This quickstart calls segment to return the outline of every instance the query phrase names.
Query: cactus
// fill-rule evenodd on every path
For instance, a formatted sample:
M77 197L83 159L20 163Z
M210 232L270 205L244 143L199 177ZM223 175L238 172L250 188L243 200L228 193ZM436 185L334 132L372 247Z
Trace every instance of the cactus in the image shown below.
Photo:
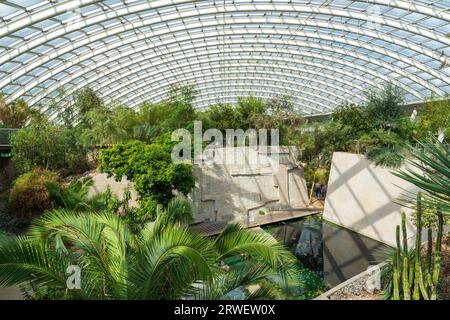
M422 194L419 192L417 196L416 219L416 238L414 250L414 259L410 260L408 247L406 223L406 213L402 212L401 226L403 245L400 242L400 226L396 226L396 241L397 247L393 257L393 274L392 278L393 282L393 299L416 300L423 299L428 300L430 299L435 300L437 297L436 293L440 270L441 252L444 219L442 213L438 212L438 226L434 257L432 253L432 230L428 228L428 242L425 265L422 265L421 253L422 229L422 216L423 212L422 199Z
M421 275L421 258L420 254L421 246L421 237L422 225L421 221L422 213L422 209L421 194L420 191L417 195L416 221L416 237L415 252L414 283L413 300L419 300L420 298L419 278Z
M426 259L427 273L431 273L432 271L432 262L431 264L432 258L433 239L432 228L430 227L428 227L427 238L427 244L428 242L427 249L427 255Z
M442 243L443 229L444 221L442 213L438 212L438 226L436 242L434 259L432 283L431 294L431 298L432 300L436 300L437 296L436 295L436 291L438 283L439 276L440 270L441 257Z
M400 300L399 280L400 276L399 273L398 264L399 258L397 254L397 252L395 252L393 256L393 299L396 300Z
M404 300L410 300L410 282L408 274L409 268L409 255L407 238L406 221L406 214L404 210L402 213L402 222L403 244L403 261L402 280L403 296ZM397 247L400 247L399 243Z

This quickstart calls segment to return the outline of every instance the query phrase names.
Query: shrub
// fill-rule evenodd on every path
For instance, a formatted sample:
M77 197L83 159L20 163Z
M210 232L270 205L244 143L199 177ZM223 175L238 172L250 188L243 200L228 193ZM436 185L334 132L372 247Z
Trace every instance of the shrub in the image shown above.
M20 128L24 126L26 122L26 120L30 117L32 113L30 109L26 103L22 100L18 100L10 103L6 103L5 98L1 93L0 95L0 124L4 127L16 128Z
M79 89L73 96L74 100L74 106L77 111L81 114L83 115L90 111L101 107L103 104L102 100L100 99L93 89L89 88Z
M18 177L14 182L9 196L9 200L12 209L18 217L25 218L29 218L36 213L41 213L52 208L53 205L51 197L45 185L47 183L59 184L60 180L57 174L53 172L40 168L36 168L32 171L24 174Z
M368 93L368 100L366 106L369 119L371 119L373 124L376 128L385 129L389 128L403 117L403 113L401 106L404 102L404 93L400 88L389 82L387 82L381 90L373 90Z
M117 213L121 205L121 201L111 191L109 187L104 192L98 193L92 196L89 196L89 192L92 187L94 182L92 177L88 176L81 179L72 181L68 184L64 185L49 181L45 181L45 186L49 192L55 207L58 207L68 209L75 211L97 211L97 212L106 210L113 213Z
M379 130L375 130L361 137L360 141L366 151L367 158L373 161L377 165L389 167L399 167L402 163L404 154L406 151L406 145L396 133Z
M136 190L142 200L150 198L159 204L167 205L169 201L173 198L173 191L178 191L184 194L189 193L195 184L192 167L191 163L173 163L171 157L171 151L175 143L170 140L170 134L155 138L152 144L148 144L137 141L133 141L121 144L117 144L111 148L102 151L99 158L100 167L100 171L106 173L110 176L114 175L116 180L120 181L124 175L130 181L134 181Z
M450 142L450 101L448 98L444 99L439 99L432 97L427 101L424 112L420 114L420 118L418 124L418 139L424 139L434 135L434 136L438 135L441 130L443 130L445 134L445 141Z
M23 219L15 215L11 211L11 207L8 200L6 193L2 193L4 194L0 194L0 236L2 231L6 233L16 233L24 228L29 225L29 221L27 219Z
M37 123L19 130L11 137L13 161L17 174L21 174L29 171L38 166L53 171L60 171L61 175L66 175L80 173L85 171L90 168L86 157L87 151L82 145L77 130L60 127L44 123Z

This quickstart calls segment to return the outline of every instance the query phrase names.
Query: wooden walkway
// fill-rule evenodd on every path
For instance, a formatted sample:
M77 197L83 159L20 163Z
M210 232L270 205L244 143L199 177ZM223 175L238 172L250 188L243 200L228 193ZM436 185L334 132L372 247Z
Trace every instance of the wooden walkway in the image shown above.
M289 209L277 211L271 211L263 215L257 217L256 221L250 221L250 223L242 224L247 228L252 228L274 223L303 217L320 213L323 211L316 208L295 208L293 209ZM201 222L190 226L191 230L198 232L203 235L208 236L216 235L222 232L226 227L229 223L225 221L220 221L216 222Z

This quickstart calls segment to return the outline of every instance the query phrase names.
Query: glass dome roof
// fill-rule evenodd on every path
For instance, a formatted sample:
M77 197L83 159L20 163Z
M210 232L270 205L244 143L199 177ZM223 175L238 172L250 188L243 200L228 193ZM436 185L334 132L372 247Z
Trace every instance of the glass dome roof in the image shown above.
M234 102L237 96L272 97L282 95L290 96L298 111L308 114L327 112L345 102L361 102L367 87L379 86L389 80L406 90L408 102L422 101L432 94L442 96L450 92L450 0L385 0L363 1L337 0L223 0L219 1L155 0L7 0L0 2L0 89L11 100L22 97L31 105L46 109L50 99L63 99L82 87L89 86L107 101L117 101L136 108L144 100L157 101L167 97L169 87L173 85L194 85L199 92L194 105L200 109L217 102Z

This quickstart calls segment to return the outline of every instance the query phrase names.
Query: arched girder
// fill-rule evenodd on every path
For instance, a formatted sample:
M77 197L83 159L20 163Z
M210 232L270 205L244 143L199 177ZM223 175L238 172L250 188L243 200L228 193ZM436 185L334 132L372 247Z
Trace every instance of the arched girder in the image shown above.
M0 87L3 87L9 83L30 72L42 65L50 59L52 58L56 58L57 50L55 50L55 54L47 57L41 57L29 63L19 70L15 71L12 75L5 77L0 82ZM418 46L407 42L399 38L393 39L390 37L383 34L378 38L384 41L405 47L409 50L412 50L424 55L426 55L435 60L439 60L440 56L435 52L423 47ZM359 29L359 33L363 34L367 36L371 36L377 39L373 34L377 34L367 29L364 29L347 26L344 24L337 24L342 28L337 28L333 26L334 24L330 23L331 27L336 30L351 29L350 33L351 31L356 33ZM309 20L303 24L309 26L314 25L312 26L322 25L319 27L325 28L327 24L319 21L311 21ZM116 42L118 45L123 46L129 42ZM61 66L64 67L69 67L73 65L72 61L68 61L68 66ZM290 24L287 22L283 22L287 25ZM361 30L365 30L365 32L361 33ZM84 39L85 41L89 41L88 39ZM70 52L76 49L73 48ZM435 72L432 69L431 72ZM435 76L437 74L432 74Z
M206 56L208 58L204 61L211 61L218 62L222 60L216 56L218 55L213 54L207 55L204 54L200 55L195 55L191 58L198 58ZM334 72L342 73L347 76L354 78L358 78L361 81L367 81L367 79L353 75L345 70L341 70L337 68L332 68ZM83 82L83 85L88 85L95 81L103 76L108 76L108 74L104 74L104 75L100 72L97 77L90 78ZM172 60L172 62L176 62L186 60L188 60L189 56L185 56L178 59ZM72 80L71 77L66 77L64 81L57 84L63 85ZM113 75L112 71L116 72L120 72L123 68L116 68L112 70L108 68L108 71L111 71L111 76ZM129 66L136 62L136 65L139 61L133 59L125 66ZM250 54L249 56L241 57L244 59L255 59ZM312 65L307 63L307 61L303 61L302 64ZM107 81L101 81L102 84L106 84L109 82ZM145 55L141 60L148 59ZM68 92L68 94L72 94L74 90ZM258 60L265 58L263 57L258 57ZM43 97L47 94L45 93L40 96ZM155 75L159 72L157 70L156 73L152 73ZM152 67L150 64L148 69ZM94 67L92 70L96 70ZM236 60L235 58L231 60ZM198 59L199 63L201 63Z
M81 56L75 61L69 61L66 66L65 64L58 67L53 71L48 73L44 73L44 75L37 79L35 79L34 83L40 83L56 75L60 72L74 65L78 65L82 61L89 58L89 56L85 57L83 60ZM426 70L430 73L441 78L442 81L446 82L450 82L450 79L444 75L439 76L439 74L432 70L428 67L417 63L416 67L421 68L424 72L426 68ZM80 70L74 74L83 74L92 70ZM105 59L101 60L99 64L100 66L111 61ZM428 89L439 92L436 88L434 89L429 85ZM25 91L29 90L30 86L26 86L27 89L22 90L22 95ZM129 49L133 52L138 52L141 50L135 50L132 48ZM412 64L412 61L403 61L401 62ZM182 43L190 43L190 40L186 40ZM284 43L284 40L279 40L278 43ZM291 45L295 45L297 43L292 41ZM425 81L422 81L422 86L424 86ZM311 34L305 34L305 36L311 36ZM75 77L71 75L70 78L74 79ZM0 86L2 86L2 81L0 81ZM118 58L122 58L122 56L118 56ZM356 46L355 42L352 44ZM212 35L211 38L215 38ZM366 49L370 49L368 46ZM5 85L4 82L3 80L3 85ZM109 49L110 48L104 48Z
M76 45L72 43L54 50L54 52L46 57L43 57L27 64L28 66L23 68L27 73L51 59L54 59L63 54L69 53L83 45L91 43L95 41L99 41L112 35L118 34L123 31L123 25L119 28L105 30L101 33L96 33L81 40L77 41ZM401 54L397 54L384 49L377 49L376 47L369 44L360 43L355 40L347 40L353 42L353 45L357 47L360 44L364 44L366 49L383 54L398 56L399 57L392 57L400 61ZM433 75L439 78L440 74L432 70L428 67L424 66L418 61L407 58L404 62L411 65L413 63L418 65L424 71L428 68ZM6 85L5 80L9 83L20 76L25 75L24 71L19 71L12 76L0 81L0 88ZM274 22L269 20L274 19L275 21L277 17L268 16L265 21L268 23L277 23L289 25L289 19L284 18ZM376 32L361 28L353 28L353 31L360 30L360 33L369 36L370 33L373 37ZM418 46L410 43L407 49L415 50L418 52L424 51L423 47ZM435 59L439 59L438 54L430 50L426 53ZM142 39L148 35L141 32L140 37L136 34L133 38ZM306 21L304 24L309 25L320 24L318 23ZM402 43L401 39L397 39L396 42L391 42L399 45ZM188 25L183 25L182 30L192 30L186 26ZM295 25L296 19L292 18L291 24ZM328 37L329 40L335 40L334 37ZM325 40L327 40L327 36L321 35ZM139 23L143 26L147 26L145 23ZM322 23L321 27L325 27L325 23ZM290 32L284 33L293 36ZM203 26L197 26L197 28L202 28ZM0 55L0 61L2 61L2 57ZM276 32L284 32L279 30ZM122 45L119 41L118 45ZM229 23L225 25L232 25ZM335 30L341 30L340 28ZM126 42L130 44L130 41Z
M68 11L83 7L100 2L100 0L74 0L61 3L51 4L51 7L46 7L42 9L34 11L28 15L14 21L6 23L4 26L0 27L0 37L7 36L21 29L54 17L64 13ZM440 11L431 7L409 1L395 0L371 0L371 3L378 5L401 9L422 14L431 17L444 20L450 20L450 14L444 11ZM176 6L182 4L196 2L192 0L179 0L177 1L152 1L153 5L152 9L161 9L168 6ZM368 2L365 0L354 0L354 2Z
M326 62L332 62L340 64L348 67L352 69L357 69L361 72L370 74L376 78L378 78L384 81L389 81L390 79L371 70L365 69L362 66L356 65L344 60L340 60L326 55L320 54L312 54L305 52L291 51L291 53L274 51L274 50L265 49L264 53L274 53L278 55L289 56L291 60L294 57L307 57L322 60ZM238 50L239 53L245 52L249 54L248 58L243 56L242 59L252 59L252 54L259 53L255 52L255 48L251 48L251 50L244 51L242 50ZM67 96L78 89L84 86L84 82L81 86L74 86L74 88L67 92ZM203 53L203 55L210 56L215 56L218 54L215 52L208 52L208 54ZM402 84L398 82L394 81L398 85L406 90L408 89ZM331 69L340 70L340 69L332 67L326 64L326 67ZM191 57L195 58L201 56L195 53ZM185 54L183 57L185 59L189 58L189 56ZM46 94L42 94L42 98L46 96ZM93 87L94 89L98 89L97 87ZM416 94L420 98L420 94ZM207 50L203 50L204 53ZM222 57L223 60L226 57ZM321 66L324 67L323 63ZM279 59L279 57L276 58ZM364 80L364 78L361 79Z
M300 81L292 83L299 87L299 85L312 88L318 88L313 86L303 84L301 81L307 81L313 84L321 85L332 88L341 93L339 94L332 92L326 92L337 99L343 99L343 95L348 94L343 88L330 83L296 74L290 74L286 76L286 72L293 72L292 69L271 66L271 67L266 66L262 69L271 69L268 71L258 71L253 67L246 68L239 67L240 71L228 71L231 68L238 67L239 64L227 64L227 70L224 74L220 74L222 67L218 66L213 67L209 65L206 67L201 66L196 68L192 68L192 65L186 65L185 69L190 69L189 73L199 75L196 77L203 77L215 75L226 76L230 74L239 73L247 75L261 74L271 78L270 76L276 75L275 80L283 80L284 77L291 78L296 81ZM109 85L115 81L107 77L104 82L100 81L106 89L106 91L97 91L104 96L113 99L119 94L121 87L112 88ZM182 80L191 79L191 76L184 77L183 79L176 79L180 75L176 74L167 75L165 73L156 78L149 74L147 77L152 79L152 83L157 83L162 84L161 80L165 80L170 81L174 78L179 85L182 85ZM145 67L137 66L132 69L134 69L146 72ZM124 77L137 74L133 71L122 74ZM360 99L363 99L361 95L357 94L355 96ZM161 85L155 88L157 89L161 89ZM302 73L311 74L302 70ZM186 72L181 73L184 75L189 74ZM321 75L318 73L312 73L315 75ZM276 69L282 69L279 71ZM133 84L133 82L128 83Z
M250 0L251 3L239 3L237 4L232 1L220 3L206 3L204 0L199 6L198 10L192 13L187 11L185 6L178 6L180 2L186 3L192 5L198 3L195 1L173 1L152 1L152 6L159 6L168 9L163 12L157 12L158 16L155 20L150 16L157 11L150 12L139 12L138 7L142 9L149 4L143 3L138 3L134 2L120 7L114 7L118 10L111 10L106 7L104 11L94 12L88 12L81 22L83 23L89 20L92 26L98 25L99 21L108 21L115 18L114 15L120 15L124 20L120 22L129 30L133 30L136 36L136 32L142 32L142 30L136 30L136 26L140 24L144 25L143 21L160 21L150 25L155 26L162 23L168 24L166 29L176 41L182 39L179 30L187 27L185 23L191 16L198 20L197 29L204 31L207 35L208 22L205 18L213 15L217 16L217 21L212 22L215 25L217 33L223 36L217 29L221 25L216 22L225 22L226 26L233 27L243 23L235 14L247 11L249 12L242 25L246 26L242 29L247 31L247 27L250 23L261 24L261 28L265 30L264 28L267 21L274 18L273 14L279 14L282 22L286 24L286 21L298 19L303 19L304 15L298 8L303 7L309 8L309 13L314 20L310 24L320 24L323 29L333 24L328 21L322 19L323 14L325 19L328 15L331 19L335 14L338 18L347 16L348 18L364 22L364 16L370 17L370 8L363 6L365 8L337 8L325 2L321 4L317 3L308 5L293 3L280 3L276 0L265 3L254 3ZM397 55L393 58L394 62L399 62L409 61L409 65L414 67L412 71L408 70L407 77L415 77L419 82L413 79L404 83L404 88L410 88L416 97L423 97L427 94L427 90L434 91L439 91L438 94L443 94L447 90L449 82L448 75L445 71L438 71L437 67L442 60L437 51L432 53L425 46L419 45L414 45L412 41L400 39L402 36L394 33L392 39L399 39L399 45L406 44L405 48L411 49L411 43L417 49L416 52L422 51L423 56L417 55L412 56L411 52L404 54L407 51L402 51L397 54L391 50L388 50L383 54L391 57ZM376 19L371 19L372 22L379 23L384 26L388 26L396 22L406 26L404 30L412 32L414 34L413 30L417 31L417 34L425 36L434 41L433 46L436 48L446 48L437 44L449 45L450 39L445 38L446 32L437 22L433 22L434 24L418 25L420 24L409 23L410 19L403 19L403 16L395 17L383 14ZM448 9L438 9L437 6L432 5L428 8L424 7L416 6L407 1L387 1L371 1L371 2L399 8L406 10L411 9L411 12L421 12L427 17L433 16L441 20L441 25L443 21L448 21ZM390 31L384 27L380 32L367 29L364 25L363 32L366 37L356 40L352 40L352 35L348 34L343 35L343 38L348 41L353 41L353 47L348 50L355 50L365 44L371 46L370 42L369 34L373 33L376 39L384 37L391 37L387 35ZM67 83L75 88L82 87L85 83L80 82L87 78L84 76L89 74L89 70L98 70L97 61L93 60L93 64L85 66L81 63L74 66L83 66L83 70L80 70L79 77L74 77ZM85 35L93 35L88 41L93 43L102 37L106 42L110 41L117 42L119 48L124 48L124 41L120 39L104 38L111 36L103 31L98 33L97 30L90 29L89 31L83 30ZM165 59L160 59L160 57L155 57L154 63L161 63L162 66L166 66L171 74L180 76L181 69ZM16 74L10 78L19 79L16 83L12 83L12 86L8 90L10 93L13 87L27 82L29 77L34 77L39 78L40 74L35 74L23 73L28 75L20 79ZM55 50L57 56L66 60L63 66L72 62L71 58L68 59L61 56L63 49L67 47L64 43ZM156 47L162 50L169 50L169 55L176 57L172 47L171 49L167 43L163 41ZM39 39L31 36L22 43L26 43L31 46L36 44ZM430 58L434 65L437 65L436 70L424 63L426 58ZM103 40L99 40L95 45L94 51L98 52L98 50L104 44ZM60 79L65 73L56 73L51 75L49 79ZM114 65L117 62L125 61L120 58L117 60L109 59L108 64ZM43 87L39 84L30 89L30 93L34 92ZM329 36L329 41L336 45L336 36ZM20 48L20 44L16 43L9 47L11 53L15 47ZM52 32L45 32L43 37L47 36L46 41L51 41L49 34ZM22 56L21 62L27 63L36 60L33 58L28 61L24 61ZM78 4L86 5L91 1L82 1ZM198 47L193 43L192 50L196 51ZM292 35L291 33L287 33L292 39L299 35ZM37 20L30 21L28 25L32 26ZM372 46L375 50L379 50L378 42L376 46ZM331 26L331 31L333 35L336 29ZM376 61L380 57L370 55ZM158 39L153 38L146 41L158 41ZM0 45L0 60L2 57L2 50ZM293 18L288 16L292 14L298 14ZM423 54L424 50L430 52L430 54ZM131 46L138 45L136 42L132 42ZM189 32L189 41L193 41ZM333 90L331 85L325 88ZM59 27L51 28L54 32ZM328 62L335 67L335 62ZM70 51L78 53L75 48ZM351 61L355 63L360 63L363 61ZM152 45L147 45L147 49L153 46L153 42ZM75 3L72 1L64 1L67 3ZM188 32L195 29L189 27ZM97 23L92 19L98 18ZM4 29L0 25L0 32ZM0 78L0 91L2 87ZM8 32L13 32L9 27ZM123 53L118 55L123 58ZM332 14L326 14L327 10ZM266 16L260 16L263 12ZM371 66L363 64L367 68ZM345 14L339 15L340 11ZM379 77L374 76L375 79L379 79ZM129 10L136 10L134 13ZM178 11L173 11L175 7ZM103 16L106 20L101 20ZM267 36L263 31L263 36ZM274 41L270 41L272 46ZM128 57L133 58L133 54ZM300 27L307 24L303 23ZM384 70L381 74L385 75ZM350 23L348 20L344 23ZM65 24L63 28L68 27ZM110 29L104 26L104 29ZM379 53L381 51L372 51ZM357 70L347 67L351 70ZM396 72L400 75L402 72ZM300 31L294 30L295 33ZM9 22L5 22L10 26ZM178 24L170 22L178 22ZM72 42L75 38L71 38ZM183 52L182 48L179 52ZM339 57L339 53L335 54ZM111 72L111 76L115 75ZM102 78L99 76L97 80ZM44 84L45 88L48 84ZM203 6L204 3L208 6ZM127 75L130 72L126 71ZM53 91L49 90L50 94ZM17 20L12 19L13 22ZM0 69L0 75L2 74ZM184 23L181 25L180 22Z
M356 79L362 82L371 83L373 87L377 85L368 80L368 79L346 71L342 69L334 69L333 67L333 72L342 76L349 77ZM301 66L310 66L319 69L324 67L319 63L311 61L303 61ZM355 82L346 83L342 81L343 86L345 84L355 87L359 93L365 89L365 88L360 87L355 84ZM277 63L282 62L287 64L292 63L292 59L285 58L281 59L279 56ZM221 60L217 56L209 59L207 63L220 62ZM259 63L262 61L274 61L270 58L258 57L258 60L254 59ZM101 83L107 85L114 81L114 78L109 77L106 81L101 81ZM189 64L185 64L186 67L204 64L206 62L200 61L195 62L197 63ZM67 91L64 97L70 96L78 88L74 88ZM242 61L242 59L246 59L246 57L241 58L235 57L236 58L226 60L229 61L236 61L234 62ZM181 57L176 60L179 61L184 61L186 57ZM316 72L312 74L326 76L326 73L321 74ZM89 84L90 79L86 79L84 83ZM305 72L305 70L295 69L298 72ZM358 92L354 95L360 99ZM48 96L46 94L42 94L42 97ZM339 78L333 80L341 81ZM158 74L159 71L157 71L153 74ZM134 59L129 61L135 61Z
M156 87L151 87L152 91L158 92L164 88L174 84L177 85L184 83L194 83L198 85L202 85L213 81L217 82L244 81L246 80L256 86L265 82L270 82L284 84L279 88L284 88L285 93L291 96L298 96L291 93L295 93L308 95L320 100L324 100L329 101L330 105L324 105L323 104L324 109L333 109L329 106L335 104L336 101L315 93L304 92L294 87L287 88L283 85L289 85L296 86L297 84L293 81L281 79L275 79L259 77L251 73L246 79L246 75L238 77L239 73L233 72L235 73L228 73L229 77L225 79L221 79L220 74L215 77L206 78L207 75L200 75L188 76L178 81L171 82L168 80L161 83ZM130 87L138 89L149 85L147 78L141 79L137 81L133 81L128 84ZM112 100L120 101L124 101L126 100L121 98L129 93L121 91L115 94L110 96ZM302 84L302 87L313 89L315 88L307 84ZM151 101L154 96L149 93L148 96ZM134 86L139 81L143 82L141 84ZM164 79L164 77L160 77L159 80ZM203 91L204 87L200 86ZM314 103L313 99L310 103ZM188 82L182 82L184 81L190 81ZM287 93L288 90L290 94Z
M274 39L276 40L265 41L265 39L257 39L257 41L252 42L246 39L245 40L235 41L231 41L227 45L231 46L236 44L240 45L255 44L259 45L264 43L265 44L277 44L281 45L286 44L300 48L305 47L319 49L323 51L335 52L344 55L351 56L357 59L364 60L370 63L377 64L382 67L391 71L398 74L402 74L401 72L402 68L396 66L394 67L388 63L383 63L376 61L375 62L368 58L364 55L360 54L356 54L350 51L325 45L313 43L296 41L289 41ZM443 91L420 78L412 74L409 74L405 76L413 81L413 82L418 83L422 86L428 89L432 92L435 92L440 95L444 95ZM445 82L450 83L450 78L443 76ZM205 42L206 42L212 46L215 44L207 40L209 38L205 38ZM311 39L314 35L314 33L308 35ZM192 49L195 48L200 48L193 45ZM430 69L427 69L424 67L423 71ZM167 54L171 54L170 50ZM417 65L414 66L418 67Z
M376 60L373 61L362 54L358 54L337 48L331 47L327 45L316 44L311 43L307 43L305 46L309 48L311 47L325 51L326 50L332 53L339 53L343 55L351 56L357 59L363 60L369 63L377 64L386 69L388 69L399 74L401 74L400 70L395 70L399 68L392 67L392 65ZM21 95L35 87L35 84L29 84L24 87L14 95L9 98L13 99ZM270 51L276 54L284 54L284 51L290 51L289 55L290 54L296 54L296 52L291 52L294 51L290 49L286 49L282 52L276 51L271 51L266 48L260 52L266 52ZM356 69L361 69L361 67L352 62L345 61L345 64L350 67ZM367 69L363 71L373 74L376 77L382 78L384 81L388 81L389 79L373 73L373 71ZM429 87L431 86L427 83L423 83L429 90L438 92L442 94L438 88ZM172 54L180 52L186 52L190 50L176 50L169 52ZM201 47L193 47L191 50L196 50L208 48L208 46ZM69 77L61 82L63 85L69 82L67 79L73 80ZM300 47L298 42L292 42L292 45L295 46ZM407 90L405 86L399 83L396 83L400 86ZM411 92L419 98L423 98L418 94ZM162 55L157 54L152 56L152 58L160 56ZM243 42L239 44L245 45L250 42ZM317 53L315 56L319 58L321 55ZM257 44L264 42L262 40L259 40ZM421 81L420 79L416 79L414 80ZM409 74L414 79L415 77ZM43 81L40 79L39 83ZM337 63L336 59L333 60ZM94 68L88 71L94 70Z
M187 14L183 11L176 11L176 14L165 13L164 18L173 17L173 19L187 19L198 16L202 16L202 12L211 13L211 11L217 15L229 13L247 12L248 10L264 12L268 11L273 12L299 12L313 14L336 16L352 19L356 19L364 21L369 21L394 28L404 30L450 45L450 40L443 35L436 34L424 28L410 25L388 17L375 16L356 10L322 7L319 6L315 7L293 3L289 4L275 4L254 3L250 5L243 3L233 3L232 5L228 4L224 6L213 6L196 10L195 14ZM146 3L131 4L126 7L107 12L102 12L92 16L88 16L76 23L52 29L52 31L46 34L45 41L49 41L55 39L73 31L79 30L86 27L104 22L113 19L129 15L154 8L149 0L146 7ZM10 59L15 56L28 51L43 43L35 40L30 44L21 48L10 51ZM162 15L158 15L156 22L163 22ZM233 10L227 10L230 6ZM0 64L2 63L0 58Z
M207 96L214 96L214 98L221 98L217 95L220 94L229 93L229 97L223 94L222 98L244 97L247 96L274 98L280 96L279 86L275 86L261 85L265 90L254 90L254 85L253 84L238 86L229 85L225 84L221 84L220 86L211 86L207 88L209 89L213 88L214 90L204 92L199 94L198 97ZM137 108L139 104L145 101L150 101L147 97L139 94L133 94L128 97L125 104L133 108ZM151 101L158 102L163 100L168 97L166 93L160 93L158 96L154 97ZM297 100L303 101L309 104L310 100L303 97L296 97ZM297 107L301 104L299 104L295 101L291 101L297 106L296 110L300 111L305 109ZM321 112L323 110L312 107L309 109L316 110L317 112ZM200 99L201 102L204 99ZM136 103L137 100L140 103Z

